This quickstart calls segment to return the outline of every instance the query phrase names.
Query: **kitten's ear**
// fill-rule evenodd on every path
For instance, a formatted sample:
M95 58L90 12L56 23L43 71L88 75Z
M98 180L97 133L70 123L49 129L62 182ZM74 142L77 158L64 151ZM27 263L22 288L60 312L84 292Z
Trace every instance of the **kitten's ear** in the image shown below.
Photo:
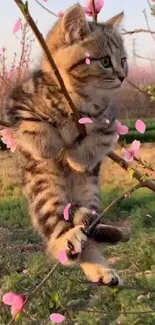
M90 30L88 24L86 20L85 13L82 7L78 4L67 10L67 11L63 17L62 20L62 27L65 37L66 41L71 44L79 40L83 40L90 32Z
M117 28L120 24L122 20L124 17L124 12L121 12L121 13L115 16L108 20L109 21L104 22L104 24L110 26L114 28Z

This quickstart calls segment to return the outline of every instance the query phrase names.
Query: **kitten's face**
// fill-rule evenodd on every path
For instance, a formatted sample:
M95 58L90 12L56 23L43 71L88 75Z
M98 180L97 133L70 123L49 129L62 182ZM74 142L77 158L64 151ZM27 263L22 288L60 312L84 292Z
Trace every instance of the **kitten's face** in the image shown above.
M116 26L123 17L123 14L117 15L105 24L101 24L87 23L84 12L81 6L77 5L68 10L63 18L58 23L48 37L47 42L50 48L60 72L66 84L73 89L77 88L102 89L113 89L120 87L127 75L128 70L126 54L121 36L116 30ZM85 53L89 53L90 64L86 64L87 57Z

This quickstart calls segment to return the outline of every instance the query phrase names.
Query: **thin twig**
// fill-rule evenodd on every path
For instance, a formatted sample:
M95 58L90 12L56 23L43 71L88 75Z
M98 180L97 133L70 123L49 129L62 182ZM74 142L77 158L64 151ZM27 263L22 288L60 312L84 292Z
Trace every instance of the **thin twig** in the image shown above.
M143 29L137 29L126 31L128 30L122 29L123 33L122 31L122 35L132 35L138 33L150 33L148 34L152 33L150 34L155 34L155 31Z
M150 32L152 38L155 43L155 38L154 34L151 29L149 23L145 9L144 8L143 12L145 19L148 29ZM149 2L148 1L148 3L149 3Z
M97 22L97 14L95 4L95 0L92 0L92 6L93 14L93 18L94 22Z
M58 261L54 266L49 272L46 276L34 290L35 291L30 292L32 293L30 294L29 295L25 300L23 305L23 309L27 304L35 295L45 283L47 281L57 268L60 263ZM12 325L14 322L16 317L13 317L8 324L8 325Z
M89 227L88 227L87 231L88 235L94 227L98 224L103 216L115 205L119 202L127 196L125 195L130 195L132 193L136 190L142 187L142 186L139 182L137 185L129 189L122 194L109 204L99 216L93 221Z
M128 79L126 79L126 82L132 86L134 88L144 94L148 97L150 97L150 95L148 94L149 93L143 90L133 83Z
M141 184L141 186L146 187L154 192L155 192L155 184L150 181L151 180L145 180L144 182L143 177L143 175L135 169L130 167L130 166L124 159L119 156L114 152L112 152L108 154L108 157L112 159L114 161L125 170L126 170L129 174L131 169L132 170L132 174L133 178L136 178Z
M55 16L56 17L58 17L58 15L57 15L53 12L40 3L38 0L35 0L37 4L49 13Z
M46 55L48 60L55 75L57 79L59 85L61 89L63 94L66 99L69 106L73 112L75 116L75 121L78 129L81 135L84 137L86 134L84 125L79 123L80 115L71 98L66 88L63 80L52 56L43 37L34 21L29 12L27 1L25 5L22 0L13 0L17 5L21 11L25 18L35 35L41 47Z
M144 57L136 53L135 52L135 56L138 58L151 61L155 61L155 59L147 57Z

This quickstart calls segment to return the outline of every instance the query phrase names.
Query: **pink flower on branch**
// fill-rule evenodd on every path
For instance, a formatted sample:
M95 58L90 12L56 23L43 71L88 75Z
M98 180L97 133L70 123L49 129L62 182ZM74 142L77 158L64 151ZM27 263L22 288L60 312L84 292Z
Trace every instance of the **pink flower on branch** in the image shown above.
M89 16L93 16L93 5L92 0L85 0L85 5L84 10L85 8L85 13ZM95 13L98 14L101 10L104 5L104 0L94 0L95 6Z
M14 318L23 308L24 302L24 300L22 296L17 294L13 292L8 292L10 293L6 293L3 297L2 300L4 304L12 306L11 307L11 314Z
M128 150L125 148L122 149L122 150L124 153L124 160L128 162L132 162L134 158L135 157L137 156L140 146L140 141L134 140L131 145L130 149Z

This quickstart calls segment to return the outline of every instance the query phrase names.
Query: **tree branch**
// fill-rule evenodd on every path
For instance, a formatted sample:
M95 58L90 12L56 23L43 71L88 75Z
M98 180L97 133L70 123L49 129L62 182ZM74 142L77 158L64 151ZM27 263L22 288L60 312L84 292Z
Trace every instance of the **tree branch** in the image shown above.
M58 15L57 15L53 12L40 3L38 0L35 0L38 5L44 9L44 10L53 15L56 17L58 17Z
M29 25L33 31L41 47L46 55L48 60L55 75L57 79L59 85L61 89L63 94L66 99L69 106L73 112L75 116L75 121L78 129L80 133L84 138L86 134L84 125L83 125L78 122L81 116L80 115L71 98L66 88L63 80L58 69L52 56L43 37L35 23L29 12L28 7L28 3L27 1L25 5L22 0L13 0L17 5L24 16Z
M126 29L122 29L123 33L122 31L122 35L132 35L138 33L150 33L148 34L152 33L150 34L155 34L155 31L150 30L148 29L149 30L143 29L136 29L127 31Z
M112 159L114 161L121 167L129 173L130 173L131 168L133 172L133 177L137 179L140 183L142 187L146 187L154 192L155 192L155 184L150 181L151 180L145 180L144 182L143 177L143 175L135 169L130 167L130 166L124 159L119 156L114 152L112 152L108 154L108 157Z

